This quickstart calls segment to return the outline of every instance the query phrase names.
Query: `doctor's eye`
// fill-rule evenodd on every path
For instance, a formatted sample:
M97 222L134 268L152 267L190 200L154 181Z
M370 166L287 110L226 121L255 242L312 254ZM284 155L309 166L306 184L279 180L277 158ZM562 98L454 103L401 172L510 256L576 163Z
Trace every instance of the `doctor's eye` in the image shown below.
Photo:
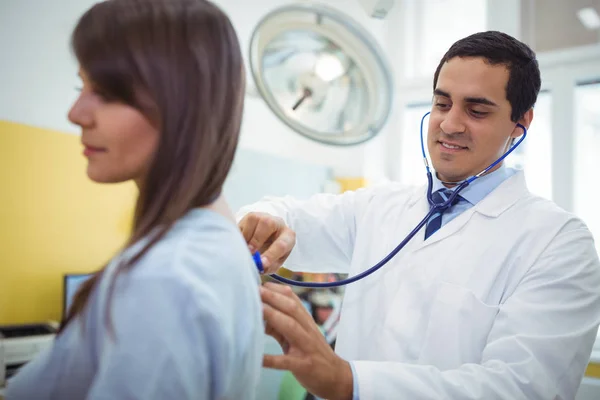
M441 110L445 110L451 107L450 104L443 103L437 102L439 103L435 103L435 107Z
M489 114L489 112L479 111L475 110L471 110L471 113L477 118L482 118Z

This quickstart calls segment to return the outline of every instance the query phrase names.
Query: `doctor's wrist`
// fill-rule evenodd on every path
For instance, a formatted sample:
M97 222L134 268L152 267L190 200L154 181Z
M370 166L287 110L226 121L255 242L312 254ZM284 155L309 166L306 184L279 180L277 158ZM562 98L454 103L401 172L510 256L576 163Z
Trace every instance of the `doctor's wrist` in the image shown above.
M353 400L353 375L350 363L340 358L340 365L338 369L339 373L334 388L335 393L328 397L329 400Z

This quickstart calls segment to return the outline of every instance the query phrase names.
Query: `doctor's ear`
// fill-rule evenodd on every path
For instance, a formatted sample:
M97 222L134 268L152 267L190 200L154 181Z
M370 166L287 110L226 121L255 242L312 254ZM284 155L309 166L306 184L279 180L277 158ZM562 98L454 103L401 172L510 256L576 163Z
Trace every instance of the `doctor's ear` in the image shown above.
M534 113L533 108L531 108L524 114L518 122L518 123L522 125L527 129L529 129L529 127L533 119ZM515 138L519 137L523 134L523 130L520 127L516 126L512 133L511 137Z

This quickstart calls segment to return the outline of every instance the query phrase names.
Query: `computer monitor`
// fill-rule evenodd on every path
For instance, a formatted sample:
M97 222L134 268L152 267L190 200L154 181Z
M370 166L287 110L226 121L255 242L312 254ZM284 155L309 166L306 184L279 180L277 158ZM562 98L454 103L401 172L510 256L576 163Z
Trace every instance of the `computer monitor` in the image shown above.
M93 275L91 274L65 274L63 284L63 318L65 318L74 296L78 289L81 284Z

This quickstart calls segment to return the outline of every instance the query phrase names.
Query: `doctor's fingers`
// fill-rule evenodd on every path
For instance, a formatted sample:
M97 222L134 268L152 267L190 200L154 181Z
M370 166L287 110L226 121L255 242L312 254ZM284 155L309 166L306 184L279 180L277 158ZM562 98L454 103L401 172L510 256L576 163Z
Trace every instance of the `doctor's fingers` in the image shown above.
M283 264L290 254L295 244L295 233L290 229L286 227L275 237L272 243L266 242L261 251L263 266L267 274L276 272Z
M249 244L253 236L260 218L261 213L248 213L239 221L238 226L242 233L247 244Z
M293 373L306 367L307 361L305 358L295 356L287 355L276 355L264 354L263 357L263 367L272 369L281 370L285 370L290 371Z
M246 240L252 252L262 249L265 244L269 241L272 242L285 231L286 227L285 222L281 218L265 213L260 213L249 213L241 220L239 225Z
M270 282L266 282L260 289L261 299L264 306L268 305L278 311L290 317L295 321L309 334L317 333L321 335L312 317L308 312L298 297L289 286ZM278 329L279 332L285 335L285 332Z
M269 237L273 235L277 231L279 223L276 217L266 213L258 212L251 212L243 217L238 224L241 231L252 252L260 249Z
M310 342L310 336L302 325L298 321L273 307L268 304L263 304L263 316L265 321L270 328L271 336L275 337L282 346L282 349L287 353L291 347L302 349L306 343Z
M272 337L277 341L281 348L284 354L287 354L289 350L289 343L285 340L284 336L275 330L271 325L267 323L265 327L265 334L266 334Z

